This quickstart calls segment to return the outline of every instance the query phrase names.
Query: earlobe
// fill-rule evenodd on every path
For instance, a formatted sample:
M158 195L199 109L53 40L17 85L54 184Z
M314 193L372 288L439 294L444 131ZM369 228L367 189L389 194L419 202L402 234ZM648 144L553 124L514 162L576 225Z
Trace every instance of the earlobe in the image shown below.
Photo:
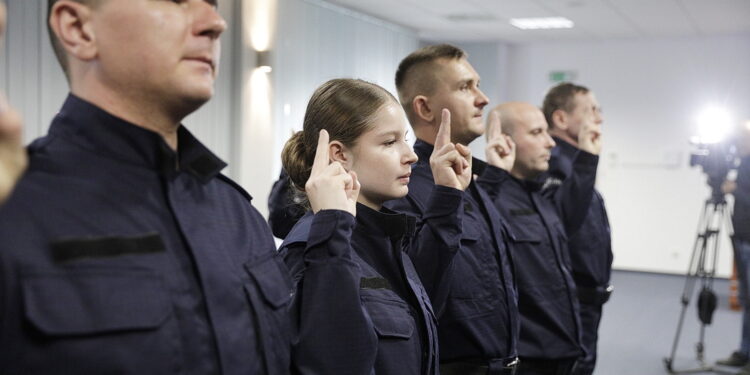
M430 123L434 121L435 117L435 114L430 107L428 97L421 95L415 97L412 103L412 107L413 111L417 116L419 118L426 122Z
M61 0L56 3L51 10L49 22L60 43L67 52L72 56L85 61L93 59L97 55L97 51L93 26L91 22L91 9L85 5L73 1L65 0Z

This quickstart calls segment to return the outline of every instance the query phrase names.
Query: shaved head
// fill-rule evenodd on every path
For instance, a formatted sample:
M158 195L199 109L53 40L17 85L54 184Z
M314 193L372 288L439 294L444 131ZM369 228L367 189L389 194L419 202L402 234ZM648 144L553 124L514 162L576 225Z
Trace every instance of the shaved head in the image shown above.
M530 103L522 102L509 102L498 105L491 110L498 113L502 124L502 132L512 137L516 129L525 121L531 116L542 113L540 109Z

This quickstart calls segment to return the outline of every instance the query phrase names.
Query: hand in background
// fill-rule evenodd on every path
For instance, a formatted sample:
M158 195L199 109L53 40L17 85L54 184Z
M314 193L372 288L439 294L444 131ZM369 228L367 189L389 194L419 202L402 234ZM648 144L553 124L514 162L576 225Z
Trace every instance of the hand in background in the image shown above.
M26 154L22 144L21 134L22 126L22 121L20 115L8 105L4 97L0 97L0 203L2 203L10 194L18 179L26 168L27 162ZM6 21L6 10L4 2L0 1L0 40L4 36Z
M495 111L491 111L489 114L487 129L487 144L485 150L487 163L491 165L502 169L506 171L510 172L513 166L515 159L515 144L510 136L502 133L502 126L499 114Z
M590 121L586 121L581 128L578 135L578 144L580 149L595 155L599 155L601 151L601 125Z

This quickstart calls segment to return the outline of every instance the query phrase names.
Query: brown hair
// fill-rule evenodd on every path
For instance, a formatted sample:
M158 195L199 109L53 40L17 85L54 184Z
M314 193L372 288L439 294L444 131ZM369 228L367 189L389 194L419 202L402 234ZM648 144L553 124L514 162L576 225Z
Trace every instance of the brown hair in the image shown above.
M568 113L572 112L574 109L574 99L576 94L580 93L585 94L589 92L589 88L568 82L564 82L555 86L549 90L544 99L542 111L551 130L555 125L552 118L555 111L562 110Z
M58 39L51 26L50 27L49 19L51 15L51 11L53 7L59 0L48 0L47 23L47 27L52 47L57 59L60 64L65 75L68 80L70 80L67 56L66 51ZM93 7L98 6L101 0L71 0L75 2Z
M452 45L446 44L440 44L438 45L432 45L421 48L411 53L401 61L398 67L395 78L395 82L401 104L411 123L414 124L415 120L412 108L412 102L417 95L432 95L435 89L436 76L435 73L436 69L435 62L440 59L447 59L449 60L466 58L468 55L461 49Z
M295 133L286 143L282 152L282 164L291 181L298 191L303 192L305 184L309 178L316 150L320 130L325 129L329 134L331 141L337 140L348 147L353 147L360 136L371 128L372 119L379 110L390 101L398 103L393 95L378 85L358 79L334 79L328 81L316 89L309 102L305 114L303 124L303 130Z

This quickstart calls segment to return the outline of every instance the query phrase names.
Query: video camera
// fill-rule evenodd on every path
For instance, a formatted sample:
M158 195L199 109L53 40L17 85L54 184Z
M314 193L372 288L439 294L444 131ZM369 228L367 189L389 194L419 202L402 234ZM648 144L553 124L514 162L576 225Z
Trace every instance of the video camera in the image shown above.
M695 149L690 155L690 167L698 165L702 167L703 172L707 175L708 179L707 183L712 188L712 196L714 199L723 198L723 194L721 187L727 177L729 171L736 168L736 158L737 152L733 140L726 140L715 143L703 143L699 142L695 143Z

